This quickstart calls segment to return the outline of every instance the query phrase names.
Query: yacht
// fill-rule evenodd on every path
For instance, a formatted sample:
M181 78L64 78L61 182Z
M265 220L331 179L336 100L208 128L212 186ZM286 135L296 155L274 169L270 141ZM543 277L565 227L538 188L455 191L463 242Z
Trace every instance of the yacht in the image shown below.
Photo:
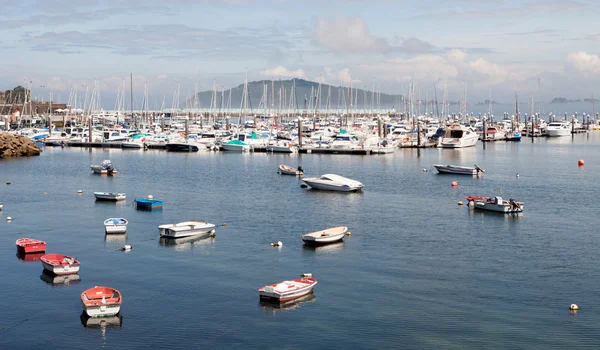
M494 126L488 127L485 132L486 140L489 141L497 141L502 140L502 141L506 139L506 135L505 131L500 128Z
M567 136L571 135L571 126L569 122L565 121L560 121L558 122L552 122L548 124L545 131L546 131L546 136L549 137L556 137Z
M442 148L462 148L475 146L478 140L478 136L475 131L469 127L464 126L459 124L451 124L446 130L444 136L439 139L439 143L437 147Z
M304 178L303 183L309 186L313 189L322 190L334 191L347 192L355 192L362 191L364 185L357 181L343 177L339 175L331 174L325 174L320 177L316 178Z
M335 138L331 144L330 148L337 149L349 149L358 148L358 141L357 137L349 134L338 134Z

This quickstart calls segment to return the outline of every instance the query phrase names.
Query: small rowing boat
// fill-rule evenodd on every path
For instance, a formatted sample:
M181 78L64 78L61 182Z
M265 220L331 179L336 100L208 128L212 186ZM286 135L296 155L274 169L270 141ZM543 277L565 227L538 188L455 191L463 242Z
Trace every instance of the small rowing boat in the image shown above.
M80 262L72 257L60 254L46 254L40 259L44 269L56 275L62 275L73 274L78 272L80 267Z
M341 241L348 230L347 227L336 227L332 228L302 235L302 239L306 245L321 245L328 244L336 242Z
M94 192L94 197L95 195L96 200L105 201L122 201L126 199L126 193L110 192Z
M28 238L21 238L16 240L16 244L19 250L26 254L31 253L35 253L44 252L46 249L46 242L34 239Z
M317 284L317 280L313 278L311 274L304 274L304 277L292 280L288 280L265 286L258 290L261 301L262 300L283 303L300 298L309 294L313 293L313 287Z
M476 165L472 167L465 166L445 165L433 165L439 173L457 174L462 175L477 175L486 171Z
M163 202L159 200L149 199L137 198L135 199L136 207L139 209L145 209L149 210L156 209L162 209L163 205Z
M90 165L91 171L95 174L108 175L112 175L117 173L117 171L113 166L111 161L109 160L103 160L101 164L99 165Z
M122 218L109 218L104 221L105 231L106 234L121 234L126 233L128 221L126 219Z
M91 317L110 317L119 313L122 302L122 297L120 292L116 289L108 287L97 286L86 290L80 296L86 314Z
M304 173L303 169L301 167L295 168L285 165L281 164L283 165L280 165L278 169L279 169L278 172L283 175L292 175L296 176L299 175L303 175Z

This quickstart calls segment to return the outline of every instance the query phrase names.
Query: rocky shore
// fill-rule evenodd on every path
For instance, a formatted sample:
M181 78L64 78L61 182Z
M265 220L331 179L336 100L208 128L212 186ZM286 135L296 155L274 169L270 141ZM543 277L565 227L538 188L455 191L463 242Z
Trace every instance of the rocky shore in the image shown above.
M28 138L24 136L11 134L4 132L0 132L0 158L7 158L29 156L37 156L41 154L41 150L33 141Z

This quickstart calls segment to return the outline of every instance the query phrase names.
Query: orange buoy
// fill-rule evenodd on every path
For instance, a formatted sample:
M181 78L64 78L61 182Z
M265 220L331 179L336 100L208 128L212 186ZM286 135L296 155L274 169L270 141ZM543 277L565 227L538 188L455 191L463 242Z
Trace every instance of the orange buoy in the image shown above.
M584 161L585 160L581 159L578 161L578 165L580 166L584 166Z
M451 183L452 187L457 187L458 186L458 182L456 181L454 181Z

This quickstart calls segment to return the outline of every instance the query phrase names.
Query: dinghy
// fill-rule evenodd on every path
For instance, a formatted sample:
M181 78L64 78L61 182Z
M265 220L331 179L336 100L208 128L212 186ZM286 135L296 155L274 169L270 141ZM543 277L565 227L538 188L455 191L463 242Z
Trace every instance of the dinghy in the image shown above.
M112 192L94 192L94 193L96 200L107 201L122 201L126 199L126 194L124 193Z
M91 317L109 317L114 316L119 313L122 302L122 297L120 292L116 289L108 287L97 286L86 290L80 296L86 314Z
M439 173L457 174L464 175L477 175L486 171L476 165L472 167L465 166L445 165L439 165L433 164L433 168L434 166Z
M469 196L465 198L469 201L469 205L474 207L475 209L489 211L512 214L517 213L522 213L524 209L524 203L513 200L515 199L504 200L501 196L489 197L491 198L480 196Z
M104 221L105 231L106 234L121 234L126 233L128 221L126 219L122 218L109 218Z
M293 167L285 165L283 165L283 164L279 166L278 171L280 174L285 175L292 175L296 176L299 175L303 175L304 173L303 169L301 167L297 168L293 168Z
M21 238L16 240L16 244L19 250L26 254L44 252L46 249L46 242L34 239L28 238Z
M198 235L209 235L215 232L215 225L202 220L192 220L188 221L174 224L165 224L159 226L159 233L161 237L173 238L180 238Z
M159 200L150 199L136 198L135 201L136 207L143 210L162 209L163 205L163 202Z
M96 174L108 175L112 175L117 173L117 171L113 166L111 161L109 160L103 160L101 164L99 165L90 165L91 171Z
M56 275L61 275L74 274L78 272L80 267L80 262L74 258L66 255L58 254L46 254L40 259L44 269Z
M341 241L348 230L347 227L336 227L320 231L309 233L301 236L305 244L310 245L321 245L328 244L336 242Z
M317 280L313 278L311 274L305 274L306 277L293 280L288 280L265 286L258 290L259 294L261 300L283 303L303 297L309 294L313 293L313 287L317 284Z

